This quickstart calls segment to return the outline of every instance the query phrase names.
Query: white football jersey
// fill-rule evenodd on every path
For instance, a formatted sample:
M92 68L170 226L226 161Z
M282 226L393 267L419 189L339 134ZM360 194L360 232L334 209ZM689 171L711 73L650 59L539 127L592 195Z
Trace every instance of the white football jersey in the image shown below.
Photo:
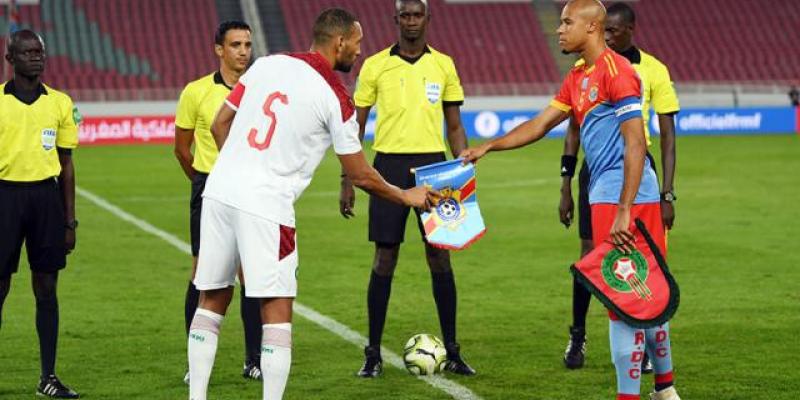
M328 62L319 53L298 53L260 57L241 78L226 100L227 106L237 111L227 139L208 178L203 196L286 226L295 227L294 203L311 182L312 176L331 143L337 154L353 154L361 150L354 107L345 87Z

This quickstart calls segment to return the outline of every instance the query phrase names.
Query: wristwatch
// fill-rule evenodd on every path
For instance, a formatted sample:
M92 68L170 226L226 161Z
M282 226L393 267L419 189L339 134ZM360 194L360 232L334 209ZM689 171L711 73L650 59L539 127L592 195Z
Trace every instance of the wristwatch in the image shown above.
M661 193L661 201L669 202L670 203L674 202L678 199L677 198L673 192L674 191L666 191L668 192Z
M74 230L78 227L79 223L77 219L71 222L67 223L65 223L65 228L70 230Z

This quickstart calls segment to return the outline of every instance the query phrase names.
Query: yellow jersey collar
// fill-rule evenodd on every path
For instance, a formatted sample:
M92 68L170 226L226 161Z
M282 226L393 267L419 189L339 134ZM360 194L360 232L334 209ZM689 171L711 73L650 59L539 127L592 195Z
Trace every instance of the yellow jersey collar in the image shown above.
M3 91L5 95L11 95L21 102L30 105L34 103L41 95L48 95L48 92L43 83L39 83L34 93L33 97L29 98L22 98L21 95L17 89L13 79L7 82L4 87Z
M426 53L428 54L432 53L430 47L426 44L421 55L417 57L413 58L406 57L400 54L399 43L394 44L389 51L390 56L396 56L409 63L413 64L420 60Z
M219 70L215 72L213 76L213 80L215 84L219 84L225 86L227 89L232 90L232 87L228 86L224 80L222 76L220 71Z
M620 53L619 54L626 58L632 64L641 64L641 54L638 48L632 45L630 48Z

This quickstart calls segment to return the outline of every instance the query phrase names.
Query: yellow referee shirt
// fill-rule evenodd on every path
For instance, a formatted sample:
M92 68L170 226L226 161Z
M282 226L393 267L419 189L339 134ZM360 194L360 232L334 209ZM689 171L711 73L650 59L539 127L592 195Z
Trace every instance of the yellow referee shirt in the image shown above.
M651 55L639 49L638 51L640 55L638 64L634 56L632 64L642 80L643 96L643 106L642 111L645 127L645 133L648 145L651 145L649 126L650 116L649 112L651 105L656 114L666 114L675 113L680 110L679 102L667 67L657 59Z
M219 71L187 84L180 97L177 108L175 125L183 129L194 131L194 160L192 166L196 171L203 173L210 173L218 155L218 150L210 129L217 112L232 89L226 85Z
M78 143L78 130L77 125L80 121L80 117L70 97L43 84L40 85L38 96L31 104L26 104L16 97L16 89L13 80L0 85L0 180L19 182L33 182L59 176L61 172L61 166L56 148L67 149L76 148Z
M642 99L643 105L642 110L645 134L648 147L651 143L649 125L650 117L651 105L656 114L666 114L675 113L680 110L679 102L667 67L653 56L635 47L631 47L631 49L621 54L629 60L641 79L642 85ZM581 59L576 62L575 67L583 64L585 60Z
M415 60L407 60L399 55L399 48L396 44L366 59L359 74L354 100L357 107L369 107L377 104L377 120L373 148L376 152L402 154L446 152L443 130L443 103L463 104L464 94L453 60L448 56L427 46L421 57Z

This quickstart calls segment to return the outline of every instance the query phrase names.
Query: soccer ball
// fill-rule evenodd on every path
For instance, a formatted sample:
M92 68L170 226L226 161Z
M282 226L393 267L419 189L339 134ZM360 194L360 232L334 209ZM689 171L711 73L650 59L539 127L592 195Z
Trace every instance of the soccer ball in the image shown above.
M441 371L444 365L446 358L446 350L442 341L436 336L429 334L417 334L408 340L404 348L404 360L407 370L413 375L432 375Z

